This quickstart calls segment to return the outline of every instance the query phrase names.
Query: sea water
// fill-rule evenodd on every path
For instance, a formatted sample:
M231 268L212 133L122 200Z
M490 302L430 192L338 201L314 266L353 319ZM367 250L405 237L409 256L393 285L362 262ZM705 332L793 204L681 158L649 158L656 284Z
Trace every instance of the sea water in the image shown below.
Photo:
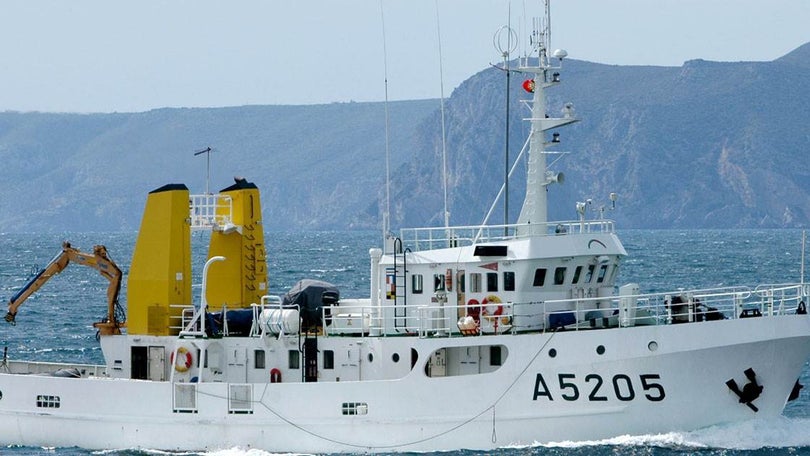
M680 288L701 288L734 285L795 282L801 279L802 232L795 230L632 230L619 233L629 255L622 263L617 284L638 282L643 292L676 291ZM622 436L606 440L581 442L564 442L483 452L464 451L440 453L449 456L497 455L501 456L540 455L564 456L629 454L634 455L752 455L810 454L810 368L806 365L800 380L806 386L798 400L788 404L782 417L703 429L694 432L636 436ZM16 327L0 322L0 346L7 347L10 359L102 363L102 356L92 323L106 316L106 290L109 283L94 270L73 265L51 280L19 309ZM342 297L367 297L369 292L369 248L381 246L381 234L376 232L267 232L266 237L270 294L282 294L301 278L313 278L333 283L339 287ZM127 273L136 237L134 232L118 233L0 234L0 301L5 302L23 285L33 272L47 264L61 249L62 241L68 241L84 252L91 252L94 244L106 245L112 259ZM91 451L73 448L12 447L0 448L2 455L92 455L134 456L171 454L160 451L115 449L105 451ZM207 244L207 234L195 233L192 237L194 283L199 283ZM206 453L180 453L224 456L264 456L272 454L263 451L234 448ZM120 293L125 306L126 288ZM199 288L194 288L195 299L199 300Z

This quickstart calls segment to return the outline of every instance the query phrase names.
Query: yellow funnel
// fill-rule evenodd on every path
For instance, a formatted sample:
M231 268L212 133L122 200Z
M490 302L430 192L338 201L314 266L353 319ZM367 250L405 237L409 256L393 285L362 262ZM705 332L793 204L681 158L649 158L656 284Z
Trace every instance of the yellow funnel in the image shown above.
M177 335L180 329L182 309L175 305L192 305L191 282L191 254L189 215L189 190L184 184L168 184L149 193L133 255L127 283L127 325L129 334L158 335Z
M207 300L210 311L218 311L223 305L230 309L249 307L253 303L259 303L262 296L267 293L267 273L259 190L256 185L243 179L237 179L235 184L219 192L220 197L230 197L232 210L232 225L212 232L209 248L208 257L224 256L226 261L213 264L209 270Z

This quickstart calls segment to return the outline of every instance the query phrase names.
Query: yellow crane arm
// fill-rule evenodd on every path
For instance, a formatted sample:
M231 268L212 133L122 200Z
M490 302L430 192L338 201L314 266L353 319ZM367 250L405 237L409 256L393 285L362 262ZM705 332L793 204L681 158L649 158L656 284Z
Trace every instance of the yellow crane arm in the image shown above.
M71 262L90 267L95 269L110 282L107 292L108 314L106 321L94 323L94 327L99 328L101 335L120 334L120 329L126 323L117 321L115 311L121 286L122 272L109 257L105 246L101 245L94 246L93 254L84 253L71 246L69 242L64 242L61 251L50 261L48 265L32 277L8 302L8 312L5 317L6 322L14 324L16 315L19 308L25 301L29 297L43 286L46 282L66 268Z

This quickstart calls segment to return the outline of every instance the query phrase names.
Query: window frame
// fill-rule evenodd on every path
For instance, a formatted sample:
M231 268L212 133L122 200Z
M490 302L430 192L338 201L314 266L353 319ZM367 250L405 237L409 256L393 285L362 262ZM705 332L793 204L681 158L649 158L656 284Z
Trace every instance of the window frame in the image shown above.
M503 291L515 291L515 271L503 271Z
M533 284L534 287L544 287L547 274L547 268L536 268L534 273Z

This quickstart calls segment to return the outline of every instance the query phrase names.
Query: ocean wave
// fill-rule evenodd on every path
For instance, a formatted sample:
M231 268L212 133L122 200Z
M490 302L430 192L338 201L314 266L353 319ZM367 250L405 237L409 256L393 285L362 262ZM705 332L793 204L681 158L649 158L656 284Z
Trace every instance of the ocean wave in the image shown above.
M622 447L657 447L673 449L712 449L735 450L756 450L766 448L787 448L810 447L810 433L806 432L810 424L810 419L778 417L766 419L756 419L734 424L712 426L695 431L631 436L625 435L602 440L584 441L563 441L535 445L539 447L568 449L601 446Z
M250 449L232 448L230 449L220 450L204 453L207 456L303 456L299 453L274 453L256 449Z
M314 273L318 273L323 274L325 273L344 272L354 271L354 268L349 266L350 267L341 267L330 269L310 269L309 272Z
M810 424L810 419L804 418L788 418L783 416L769 419L757 419L729 425L715 426L695 431L688 434L691 440L699 442L705 446L715 448L750 450L765 448L781 448L810 447L810 433L806 432Z
M199 455L202 453L192 452L184 452L168 451L144 449L130 449L126 450L116 449L114 450L98 450L91 453L95 455L130 456L137 456L146 455L150 456L154 455L179 456L194 456Z

